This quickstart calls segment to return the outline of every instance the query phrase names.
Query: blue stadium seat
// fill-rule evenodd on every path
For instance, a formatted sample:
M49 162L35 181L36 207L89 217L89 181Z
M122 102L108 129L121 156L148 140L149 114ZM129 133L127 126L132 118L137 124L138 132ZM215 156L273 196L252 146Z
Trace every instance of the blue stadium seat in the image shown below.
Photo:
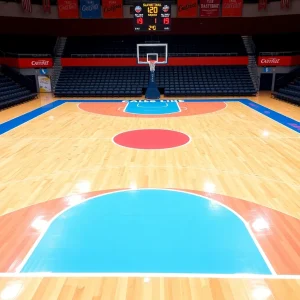
M32 93L24 87L22 87L17 83L8 77L4 75L0 75L0 109L6 108L20 103L25 101L30 100L36 97L36 94Z
M187 66L173 67L167 66L165 67L156 69L156 80L160 88L164 89L165 95L204 96L209 95L213 96L240 95L252 95L256 94L247 66ZM110 96L142 96L142 90L148 87L149 75L149 71L147 67L89 67L80 68L79 67L63 68L55 90L55 95L64 96Z

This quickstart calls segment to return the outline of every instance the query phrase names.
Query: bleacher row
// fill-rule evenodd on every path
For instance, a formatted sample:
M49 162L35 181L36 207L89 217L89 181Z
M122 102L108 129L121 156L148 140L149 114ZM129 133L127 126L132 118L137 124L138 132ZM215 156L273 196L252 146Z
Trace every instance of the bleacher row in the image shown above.
M195 96L218 95L222 96L237 95L254 95L256 92L251 79L247 66L187 66L173 67L167 66L156 68L155 76L158 87L164 90L165 95L176 96L176 95ZM74 97L75 96L142 96L144 90L147 88L149 79L149 67L89 67L81 68L73 67L63 68L54 92L56 96Z
M0 109L1 109L32 99L36 97L36 94L32 94L30 91L16 83L6 76L0 74Z
M299 77L294 80L294 81L283 88L281 88L277 91L273 93L273 96L279 99L294 103L298 105L300 105L300 77Z

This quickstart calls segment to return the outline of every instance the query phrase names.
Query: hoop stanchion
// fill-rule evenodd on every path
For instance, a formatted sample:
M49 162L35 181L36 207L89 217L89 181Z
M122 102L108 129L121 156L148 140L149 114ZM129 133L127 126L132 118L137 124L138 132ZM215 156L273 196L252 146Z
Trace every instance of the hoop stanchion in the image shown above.
M156 65L164 64L168 64L168 45L164 43L165 44L157 43L152 43L148 44L146 43L144 44L137 44L137 64L144 64L144 65L148 64L150 69L149 80L148 86L146 90L145 97L147 99L160 99L160 92L155 81L155 69Z
M149 60L148 63L149 63L150 71L150 76L148 85L145 96L147 100L148 99L159 99L160 97L160 93L157 87L155 80L155 67L156 61L154 60Z

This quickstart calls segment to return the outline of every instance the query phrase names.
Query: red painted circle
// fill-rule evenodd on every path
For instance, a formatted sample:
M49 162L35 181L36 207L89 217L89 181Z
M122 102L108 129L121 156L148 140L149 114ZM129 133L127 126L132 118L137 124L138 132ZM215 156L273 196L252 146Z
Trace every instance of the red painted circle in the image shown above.
M190 140L189 136L183 133L175 131L170 130L156 129L143 129L139 130L136 130L124 132L117 135L112 140L117 144L128 148L143 149L165 149L172 148L180 146L187 144Z

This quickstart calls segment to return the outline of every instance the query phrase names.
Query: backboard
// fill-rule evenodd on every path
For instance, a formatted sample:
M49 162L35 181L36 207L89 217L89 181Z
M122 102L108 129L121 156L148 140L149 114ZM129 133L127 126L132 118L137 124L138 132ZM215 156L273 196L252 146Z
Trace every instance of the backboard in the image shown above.
M155 43L152 43L148 44L137 44L137 63L140 64L149 64L149 61L156 61L156 64L167 64L168 62L168 44Z

